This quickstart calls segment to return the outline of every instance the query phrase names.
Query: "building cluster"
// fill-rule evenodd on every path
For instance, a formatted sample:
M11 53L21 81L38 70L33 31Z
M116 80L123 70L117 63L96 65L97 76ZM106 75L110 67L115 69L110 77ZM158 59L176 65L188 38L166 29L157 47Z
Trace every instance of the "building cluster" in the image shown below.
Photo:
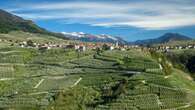
M67 48L72 48L76 50L82 51L91 50L101 49L110 50L114 50L116 49L124 51L125 50L129 48L129 46L125 45L120 45L118 42L114 43L99 43L101 42L97 43L94 43L90 42L92 43L88 43L80 42L82 43L73 44L69 44L64 46L65 50Z
M122 45L117 42L115 43L104 43L98 42L94 43L90 42L82 42L61 44L57 44L50 42L45 43L41 44L40 43L36 43L30 40L26 41L23 41L18 43L20 47L25 48L35 48L48 50L53 48L57 48L72 49L80 51L93 50L98 49L96 48L103 49L105 46L106 48L106 50L117 50L115 49L119 50L124 51L131 48L139 48L139 46L137 45Z
M189 49L195 49L195 44L190 44L192 45L181 45L169 46L165 46L167 45L155 47L149 48L151 49L159 51L163 51L176 50Z
M2 39L0 39L0 42L10 42L12 46L16 44L23 48L37 48L41 50L48 50L54 48L72 49L80 51L93 50L97 49L114 50L119 50L124 51L130 49L142 49L147 47L141 47L137 45L124 45L117 43L119 42L113 43L104 43L98 42L94 43L90 42L68 42L64 44L59 44L52 42L42 43L37 43L30 40L24 41L17 41ZM152 47L148 47L147 49L151 50L160 51L167 52L165 51L173 50L190 49L195 49L195 44L189 44L185 45L177 45L171 46L167 45L163 45Z
M53 48L57 48L72 49L82 51L90 50L94 50L98 48L100 49L104 49L102 48L106 47L106 50L119 50L124 51L128 49L135 48L137 49L140 48L138 45L123 45L117 42L113 43L94 42L69 42L62 44L52 42L40 43L35 42L31 40L20 41L16 40L16 41L14 40L0 39L0 42L7 42L11 43L11 47L12 46L16 45L23 48L36 48L42 50L48 50Z
M63 47L63 45L53 44L55 43L49 42L45 43L41 44L42 43L36 43L30 40L29 41L25 41L19 42L19 46L23 48L26 47L35 48L44 49L48 50L46 49L57 48L58 47L59 48Z

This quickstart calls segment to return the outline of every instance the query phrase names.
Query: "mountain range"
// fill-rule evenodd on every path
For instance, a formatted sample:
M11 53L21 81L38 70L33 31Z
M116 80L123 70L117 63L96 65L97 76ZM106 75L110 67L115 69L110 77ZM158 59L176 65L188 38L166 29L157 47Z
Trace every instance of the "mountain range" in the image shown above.
M148 45L157 44L161 44L170 42L175 41L186 41L191 40L193 39L187 36L176 33L167 33L157 38L151 39L142 40L138 40L134 42L133 43L133 44L142 45Z
M66 39L63 35L64 34L58 33L56 33L45 30L47 29L42 28L37 25L32 21L30 20L26 20L18 16L12 14L8 12L1 9L0 10L0 33L7 33L11 31L22 31L26 32L35 33L45 34Z
M120 44L129 44L140 45L144 45L161 44L166 43L174 41L183 41L192 40L192 38L176 33L167 33L157 38L151 39L142 40L138 40L134 42L128 42L119 37L117 37L109 35L102 34L100 35L87 34L82 32L72 32L70 33L66 32L62 32L62 34L63 34L68 38L73 40L77 40L85 42L108 42L113 43L118 42Z
M65 35L65 37L66 37L73 40L77 40L85 42L104 42L115 43L117 42L121 44L127 44L127 41L126 41L119 37L115 37L110 35L101 34L99 35L89 34L82 32L73 32L69 33L67 32L63 32L61 33Z
M191 38L177 33L167 33L158 38L152 39L142 40L138 40L134 42L128 42L124 40L120 37L102 34L98 35L91 34L80 32L68 32L56 33L48 31L45 29L40 27L30 20L26 20L18 16L14 15L10 13L0 9L0 33L7 33L11 31L21 31L33 33L37 33L49 35L60 38L73 40L77 40L85 42L107 42L114 43L118 42L120 44L130 44L143 45L154 44L163 43L167 43L173 41L181 41L192 40Z

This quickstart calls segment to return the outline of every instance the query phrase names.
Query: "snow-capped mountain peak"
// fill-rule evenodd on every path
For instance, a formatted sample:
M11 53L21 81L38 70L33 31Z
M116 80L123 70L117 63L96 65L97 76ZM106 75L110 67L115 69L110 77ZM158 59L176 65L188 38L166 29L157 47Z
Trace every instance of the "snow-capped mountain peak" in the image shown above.
M61 33L65 35L65 36L70 38L70 39L83 41L88 42L104 42L117 43L115 42L123 43L123 44L127 42L122 39L117 37L114 37L110 35L103 34L97 35L89 34L82 32L63 32Z
M68 36L77 37L84 37L85 33L81 32L60 32L63 34Z
M103 34L102 35L106 37L114 40L117 41L118 39L112 36Z

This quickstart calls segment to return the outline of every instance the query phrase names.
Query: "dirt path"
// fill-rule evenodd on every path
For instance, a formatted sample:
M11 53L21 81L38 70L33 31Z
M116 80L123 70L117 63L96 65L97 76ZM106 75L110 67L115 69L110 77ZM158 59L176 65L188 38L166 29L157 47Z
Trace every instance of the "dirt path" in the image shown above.
M70 87L73 87L77 85L82 79L81 77Z
M1 66L14 65L21 66L25 66L25 64L21 63L0 63L0 67Z
M4 81L15 80L15 78L1 78L0 81Z
M160 102L159 96L157 96L157 102L160 107L162 104L161 100Z
M164 109L165 110L173 110L184 109L190 107L192 105L189 103L183 106L177 107L176 108Z
M18 52L22 52L20 51L8 51L4 52L0 52L0 53L5 54L13 53Z
M163 69L163 68L161 64L159 64L159 67L162 71Z
M41 79L39 82L40 83L36 83L38 84L33 88L38 88L45 79Z
M27 94L30 95L37 95L44 94L48 94L50 92L46 91L41 91L43 92L38 92Z

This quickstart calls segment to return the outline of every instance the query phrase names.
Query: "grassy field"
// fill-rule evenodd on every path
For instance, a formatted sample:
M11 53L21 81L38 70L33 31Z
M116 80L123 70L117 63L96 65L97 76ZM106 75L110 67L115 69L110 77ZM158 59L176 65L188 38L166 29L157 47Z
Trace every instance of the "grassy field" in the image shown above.
M166 75L156 60L152 58L150 54L142 52L143 51L133 49L128 51L121 51L117 50L109 51L104 51L103 53L99 54L92 50L79 53L73 50L53 49L42 52L36 49L30 48L21 48L7 45L6 43L0 43L0 68L0 109L7 110L76 110L195 110L195 84L189 75L180 70L174 69L170 75Z
M37 43L41 43L52 42L59 43L63 43L66 41L52 36L40 34L35 34L26 32L18 31L11 31L13 32L9 32L8 34L0 34L0 39L14 42L15 41L24 41L31 40Z

